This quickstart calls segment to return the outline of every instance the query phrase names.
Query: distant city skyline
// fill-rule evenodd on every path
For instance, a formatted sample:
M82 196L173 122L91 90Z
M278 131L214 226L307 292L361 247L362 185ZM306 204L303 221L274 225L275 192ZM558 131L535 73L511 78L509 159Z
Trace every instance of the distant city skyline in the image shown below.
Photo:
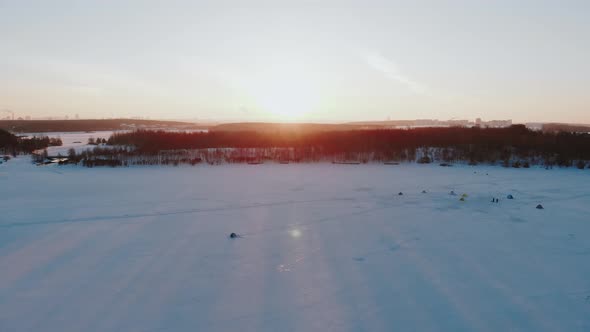
M160 4L143 1L90 1L83 3L59 1L0 1L0 35L3 50L0 54L0 110L12 110L17 117L45 118L50 117L108 118L199 119L205 121L330 122L373 121L415 119L512 119L515 123L538 122L590 123L590 42L590 1L509 1L335 1L284 3L264 1L170 1ZM8 112L1 112L0 119L9 116Z
M511 119L484 119L480 118L472 119L391 119L389 116L387 119L379 120L358 121L344 122L319 122L322 123L332 123L336 124L340 123L371 122L388 122L405 121L412 122L417 126L434 126L443 124L446 125L451 124L468 126L469 125L484 127L506 127L515 124ZM135 116L115 118L80 118L78 114L71 116L67 115L51 116L51 115L35 118L28 115L21 116L16 113L5 117L0 116L0 120L15 120L19 121L26 120L80 120L113 119L148 120L178 121L182 121L207 124L208 123L217 123L240 122L240 120L232 121L218 121L205 119L171 118L155 118L139 116ZM524 122L521 124L534 124L537 122Z
M511 119L487 119L483 118L449 119L394 119L387 117L386 119L350 121L314 121L317 123L335 124L373 122L393 122L404 121L413 122L415 126L459 125L464 126L493 127L507 127L513 124L524 124L531 128L536 129L540 128L539 124L548 123L577 124L590 126L590 123L564 122L551 121L545 122L533 121L519 122L515 122ZM37 117L33 117L29 115L21 115L15 112L11 112L11 114L7 116L0 115L0 120L15 120L19 121L26 120L86 120L115 119L176 121L193 123L210 124L241 122L266 122L264 121L253 121L236 119L232 120L230 119L223 121L212 119L184 118L154 118L147 116L100 117L80 117L79 114L69 115L49 115ZM270 123L275 122L282 122L280 121L265 121Z

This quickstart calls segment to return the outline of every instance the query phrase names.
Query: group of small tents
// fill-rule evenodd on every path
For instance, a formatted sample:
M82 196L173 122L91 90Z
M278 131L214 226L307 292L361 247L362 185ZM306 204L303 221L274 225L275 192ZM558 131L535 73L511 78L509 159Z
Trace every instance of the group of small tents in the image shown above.
M465 202L469 194L464 193L460 196L459 201ZM506 197L506 198L511 200L515 199L513 195L509 193ZM495 203L499 203L499 198L493 197L495 198L492 198L491 202ZM452 190L448 194L452 196L457 196L456 192ZM544 208L541 204L537 204L536 209L544 209ZM401 196L403 195L403 192L399 192L398 195ZM424 190L422 192L423 194L428 193L426 192L428 191Z
M464 195L461 195L460 201L465 201L465 197L466 198L469 196L466 194L462 194ZM505 197L510 200L511 200L515 199L513 195L511 194L509 194ZM491 201L493 203L499 203L499 198L494 197ZM536 209L544 209L544 207L540 204L539 203L536 207ZM451 191L450 194L452 195L456 195L454 191Z
M459 202L460 201L464 202L468 196L468 194L464 193L460 196ZM232 239L238 238L243 237L235 233L231 233L229 237ZM506 198L511 200L515 198L512 194L508 194ZM497 203L499 203L499 199L494 197L493 199L492 197L492 202ZM544 207L540 204L536 205L536 209L544 209ZM449 195L453 196L457 195L452 189L449 193ZM404 195L402 191L397 194L400 196ZM424 190L422 192L423 194L428 193L426 192L428 191Z

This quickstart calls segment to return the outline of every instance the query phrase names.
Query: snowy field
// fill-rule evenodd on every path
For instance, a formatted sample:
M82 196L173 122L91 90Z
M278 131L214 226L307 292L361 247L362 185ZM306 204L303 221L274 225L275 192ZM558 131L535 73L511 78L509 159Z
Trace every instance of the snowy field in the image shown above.
M33 133L26 133L21 135L32 137L30 136L47 136L51 138L61 138L63 145L61 146L54 146L46 148L49 156L56 156L60 154L67 157L69 148L73 148L78 153L79 153L85 150L93 149L96 145L88 145L88 139L91 138L95 139L99 138L103 139L107 139L115 132L111 131L97 131L95 132L55 132Z
M0 166L0 331L428 331L590 331L590 170L505 169L500 167L441 167L430 165L228 165L220 166L128 168L35 167L24 156ZM230 232L241 234L242 238L228 239ZM458 201L463 192L468 195L464 202ZM491 203L492 196L500 198L499 203ZM540 202L546 209L534 209ZM459 196L448 195L453 189Z

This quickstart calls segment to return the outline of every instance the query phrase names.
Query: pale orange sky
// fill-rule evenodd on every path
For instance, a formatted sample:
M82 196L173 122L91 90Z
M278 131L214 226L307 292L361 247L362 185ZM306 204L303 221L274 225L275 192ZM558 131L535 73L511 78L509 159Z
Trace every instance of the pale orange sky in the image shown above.
M19 116L43 116L118 117L138 116L154 118L196 119L228 121L309 121L338 122L368 120L431 118L441 120L455 118L513 119L518 122L535 121L590 122L590 42L590 2L586 1L365 1L268 1L210 1L51 1L24 1L0 2L0 109L11 109Z

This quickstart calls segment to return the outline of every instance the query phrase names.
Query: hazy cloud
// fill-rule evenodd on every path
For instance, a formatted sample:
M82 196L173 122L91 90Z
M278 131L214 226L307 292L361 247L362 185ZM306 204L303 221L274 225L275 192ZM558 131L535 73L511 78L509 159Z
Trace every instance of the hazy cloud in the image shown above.
M423 85L413 80L402 74L395 62L386 58L378 52L370 52L365 55L365 59L368 65L374 69L382 73L386 77L391 80L395 81L404 85L412 92L418 94L426 94L427 88Z

